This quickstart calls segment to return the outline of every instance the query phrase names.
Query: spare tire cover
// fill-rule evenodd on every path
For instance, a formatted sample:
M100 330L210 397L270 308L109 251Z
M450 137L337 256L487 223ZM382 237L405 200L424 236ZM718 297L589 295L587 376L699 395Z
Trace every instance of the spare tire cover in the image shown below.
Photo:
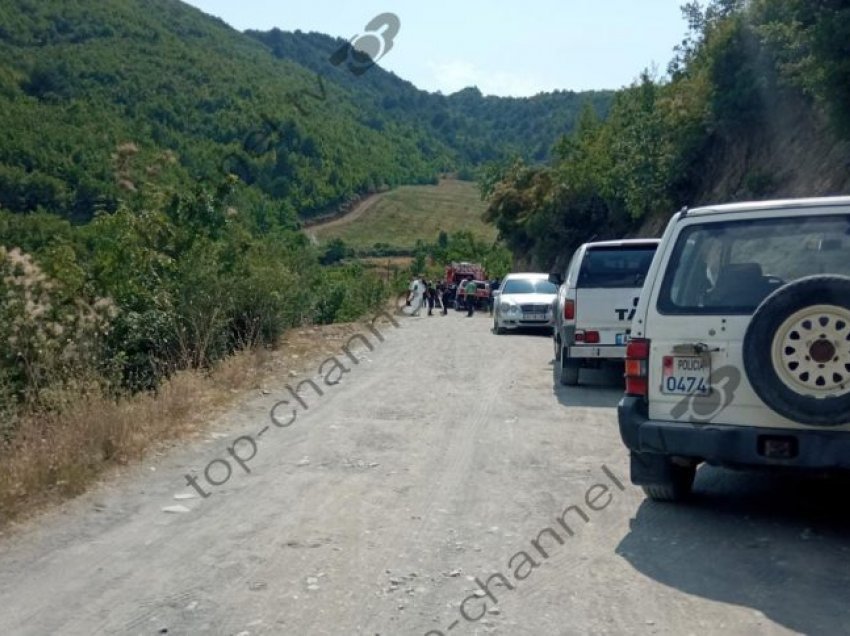
M850 423L850 278L836 275L819 275L799 279L776 290L761 303L753 315L743 341L743 357L746 374L755 392L767 406L780 415L798 423L816 426L834 426Z

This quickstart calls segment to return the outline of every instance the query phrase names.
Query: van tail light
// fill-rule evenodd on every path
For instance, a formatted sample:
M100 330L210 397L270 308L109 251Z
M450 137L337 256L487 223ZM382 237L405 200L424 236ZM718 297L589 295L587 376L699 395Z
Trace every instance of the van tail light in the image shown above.
M648 364L650 349L650 341L647 339L636 338L629 341L626 349L625 372L626 387L625 391L627 395L631 396L646 397L648 394Z
M564 306L564 319L569 320L575 320L575 300L566 299Z

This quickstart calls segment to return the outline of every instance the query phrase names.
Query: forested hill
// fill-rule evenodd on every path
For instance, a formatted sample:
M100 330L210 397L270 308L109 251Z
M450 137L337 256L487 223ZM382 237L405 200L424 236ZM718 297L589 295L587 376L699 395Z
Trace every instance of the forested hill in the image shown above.
M177 0L10 0L0 4L0 208L16 212L42 209L76 221L88 221L97 210L114 211L120 203L141 196L151 182L179 189L218 180L230 172L249 185L244 196L273 206L281 216L310 216L369 192L401 184L433 182L439 172L460 170L509 153L538 159L546 155L558 136L570 130L585 97L563 92L526 100L499 100L468 91L449 97L425 93L376 66L360 77L334 67L327 61L338 41L326 36L273 34L251 37ZM606 110L606 94L591 95L600 112Z
M390 122L409 122L423 126L431 135L456 151L460 159L470 166L511 156L522 156L536 162L549 158L554 143L560 136L572 130L584 105L590 103L600 117L606 116L614 91L577 92L566 90L544 93L529 98L509 98L483 95L476 87L470 87L447 96L420 90L409 82L377 66L362 75L352 74L344 65L332 66L327 61L346 41L318 33L290 32L274 29L268 32L250 31L245 32L267 46L276 57L296 62L346 88L351 98L363 108L363 120L367 125L381 127Z
M418 127L397 123L378 131L361 122L361 113L343 88L328 82L322 99L313 99L299 110L288 95L319 92L314 74L297 64L274 58L263 45L193 8L174 0L16 0L0 4L0 111L4 115L0 139L0 207L14 211L41 209L84 221L97 209L111 210L143 188L151 170L159 171L158 180L189 186L200 180L220 180L225 158L232 154L225 168L238 173L263 198L305 215L356 194L385 185L429 181L435 172L452 166L454 153ZM133 157L113 157L120 146Z
M543 268L565 264L573 248L592 237L613 238L633 233L658 234L671 214L683 206L758 199L850 193L850 7L845 0L714 0L685 2L682 9L690 30L676 50L665 77L646 72L631 86L618 92L606 120L584 113L574 133L560 141L548 166L517 163L505 169L490 169L481 186L489 195L488 214L520 262Z

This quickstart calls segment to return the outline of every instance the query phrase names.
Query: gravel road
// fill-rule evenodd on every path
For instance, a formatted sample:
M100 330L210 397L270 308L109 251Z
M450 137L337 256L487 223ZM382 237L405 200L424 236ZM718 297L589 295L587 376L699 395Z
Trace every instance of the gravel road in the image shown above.
M553 384L550 338L530 334L493 336L487 316L449 315L400 320L400 328L381 321L377 335L363 328L374 351L361 346L325 364L321 374L338 385L319 384L323 396L305 386L299 404L287 387L300 379L287 377L268 395L252 396L225 417L211 423L207 437L122 473L94 490L0 538L0 634L220 634L224 635L565 634L836 634L850 631L850 526L845 483L701 469L693 503L675 506L650 503L628 481L627 456L619 440L614 409L620 393L617 371L587 373L584 386L569 390ZM275 403L277 422L268 418Z

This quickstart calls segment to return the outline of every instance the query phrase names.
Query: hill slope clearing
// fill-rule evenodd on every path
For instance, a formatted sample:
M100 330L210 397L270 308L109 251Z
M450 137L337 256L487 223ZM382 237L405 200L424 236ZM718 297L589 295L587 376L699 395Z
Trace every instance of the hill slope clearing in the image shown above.
M433 243L442 231L450 234L460 231L470 231L475 238L492 242L496 237L496 229L480 219L485 207L475 183L455 180L444 180L435 186L403 186L373 198L367 207L361 207L350 215L310 229L322 244L338 238L356 250L371 250L378 244L388 245L396 248L413 249L418 239Z

